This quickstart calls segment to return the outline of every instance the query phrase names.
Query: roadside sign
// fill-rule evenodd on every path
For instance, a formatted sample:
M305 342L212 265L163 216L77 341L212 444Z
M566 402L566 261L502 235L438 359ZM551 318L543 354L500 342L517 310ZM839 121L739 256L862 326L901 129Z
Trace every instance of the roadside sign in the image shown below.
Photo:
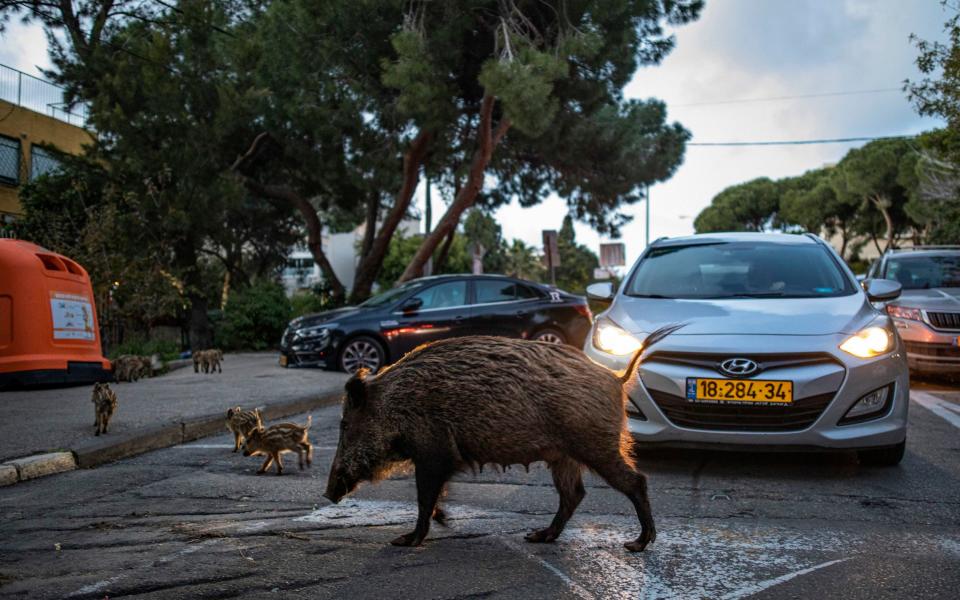
M610 271L605 268L601 267L602 268L595 268L593 271L593 278L597 280L603 280L610 279L611 275Z
M603 267L625 266L625 243L600 243L600 266Z
M556 230L543 230L543 246L544 256L548 266L556 267L560 266L560 257L558 247L558 234Z

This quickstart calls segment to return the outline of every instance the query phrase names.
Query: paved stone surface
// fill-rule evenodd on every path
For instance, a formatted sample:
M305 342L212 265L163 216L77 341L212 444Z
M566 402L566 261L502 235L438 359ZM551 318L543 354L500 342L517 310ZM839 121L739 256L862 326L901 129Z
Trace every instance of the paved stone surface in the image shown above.
M20 482L72 470L77 467L73 454L69 452L56 452L29 456L14 460L10 462L17 470Z
M315 466L300 473L295 467L282 477L253 475L261 460L230 453L231 441L225 434L153 452L92 470L81 470L0 489L0 597L67 598L455 598L479 597L550 598L955 598L960 581L960 428L922 405L912 403L907 455L897 468L861 468L853 454L763 454L645 449L638 462L650 476L651 496L660 534L644 554L627 554L620 543L637 535L638 527L630 502L593 476L586 476L588 495L556 544L534 546L523 542L523 533L548 523L557 505L549 474L543 467L457 476L446 500L450 527L434 526L425 544L418 549L394 548L386 542L413 527L416 491L408 474L367 486L334 507L321 497L338 434L338 407L314 411Z
M111 439L121 439L136 432L226 411L227 407L266 405L320 396L341 390L346 378L345 374L314 369L283 369L278 365L276 353L227 354L221 374L195 374L192 368L179 369L165 375L132 383L111 384L119 398L119 408L110 423L109 434L94 438L94 414L91 399L91 386L0 393L0 402L4 417L0 422L0 462L36 453L74 449L82 445L109 444Z

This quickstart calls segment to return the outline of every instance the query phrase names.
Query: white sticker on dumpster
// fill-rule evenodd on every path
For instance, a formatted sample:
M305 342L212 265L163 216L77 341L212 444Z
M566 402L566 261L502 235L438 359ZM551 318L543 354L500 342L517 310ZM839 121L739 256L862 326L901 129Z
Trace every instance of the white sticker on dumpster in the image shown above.
M53 339L95 340L94 323L94 315L92 306L88 298L83 296L60 292L51 292L51 308L53 327Z

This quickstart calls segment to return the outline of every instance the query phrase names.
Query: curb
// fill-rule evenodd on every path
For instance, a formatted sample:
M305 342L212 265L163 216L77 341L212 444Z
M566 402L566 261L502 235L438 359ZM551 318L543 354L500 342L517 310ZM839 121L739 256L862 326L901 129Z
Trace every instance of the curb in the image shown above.
M102 437L79 446L71 451L36 455L9 460L0 465L0 487L35 478L81 468L91 468L158 449L177 445L226 431L224 412L195 417L166 425L143 429L120 436ZM259 407L265 420L275 420L339 403L343 392L337 391L309 398L303 398Z

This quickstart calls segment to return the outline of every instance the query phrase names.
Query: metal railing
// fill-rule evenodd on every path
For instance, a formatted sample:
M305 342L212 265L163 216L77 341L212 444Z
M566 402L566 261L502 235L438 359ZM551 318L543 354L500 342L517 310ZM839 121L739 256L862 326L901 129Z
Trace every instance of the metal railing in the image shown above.
M0 64L0 99L73 125L85 128L88 116L87 106L80 104L70 106L65 102L64 89L53 83L36 77L5 65Z

